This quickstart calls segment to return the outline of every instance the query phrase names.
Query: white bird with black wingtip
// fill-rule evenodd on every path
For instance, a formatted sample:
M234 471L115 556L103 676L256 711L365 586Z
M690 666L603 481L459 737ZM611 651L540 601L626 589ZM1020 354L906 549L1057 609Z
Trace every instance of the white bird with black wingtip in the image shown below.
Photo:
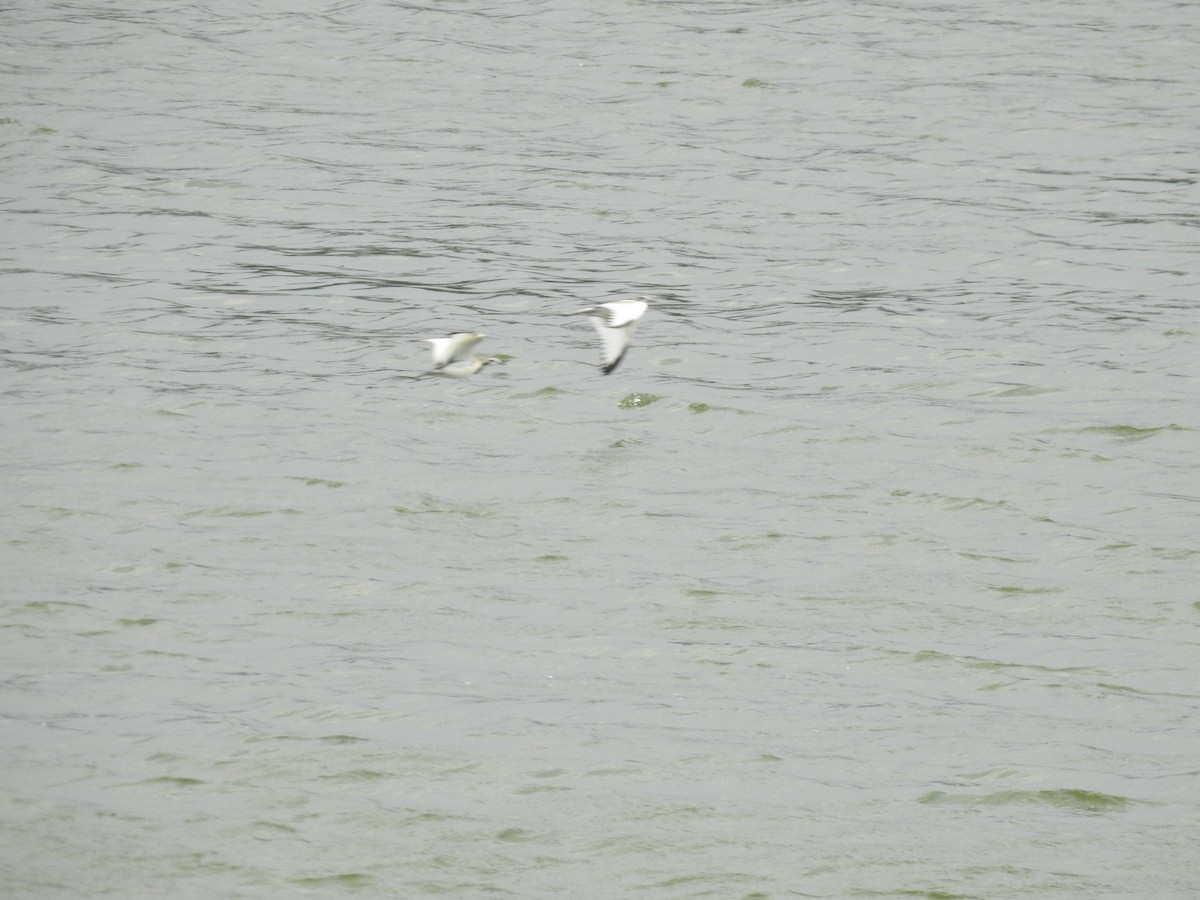
M628 350L637 322L647 310L649 305L643 296L633 299L622 299L579 310L575 313L589 316L602 341L602 357L601 372L606 375L611 373L620 363Z

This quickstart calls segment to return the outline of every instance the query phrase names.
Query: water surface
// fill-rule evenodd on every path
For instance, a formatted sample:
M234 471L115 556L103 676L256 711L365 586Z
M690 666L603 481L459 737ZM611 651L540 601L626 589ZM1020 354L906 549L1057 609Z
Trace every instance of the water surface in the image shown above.
M1186 897L1200 890L1197 864L1198 370L1195 28L1189 4L1053 1L1024 9L981 4L771 2L468 3L196 4L166 8L21 2L0 12L3 71L3 480L3 884L11 896ZM630 293L653 297L627 360L605 378L589 322L564 313ZM464 382L424 377L426 338L471 328L508 361Z

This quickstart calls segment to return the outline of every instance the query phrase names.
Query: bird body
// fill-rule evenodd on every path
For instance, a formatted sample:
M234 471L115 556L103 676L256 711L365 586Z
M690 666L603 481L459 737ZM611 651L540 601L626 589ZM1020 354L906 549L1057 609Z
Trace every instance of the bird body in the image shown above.
M466 378L476 373L488 364L499 363L504 361L498 357L482 357L474 354L471 359L454 365L447 365L431 370L429 374L453 378Z
M579 310L575 313L589 316L601 339L602 345L602 359L601 370L603 374L610 374L620 363L628 350L637 322L648 308L648 303L639 298L618 300Z

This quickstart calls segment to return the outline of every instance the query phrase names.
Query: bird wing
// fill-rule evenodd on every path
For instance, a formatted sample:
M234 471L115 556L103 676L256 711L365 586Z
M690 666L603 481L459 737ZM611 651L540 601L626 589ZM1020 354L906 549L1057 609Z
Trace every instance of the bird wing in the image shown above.
M432 346L432 355L435 369L439 369L453 362L464 359L469 351L482 339L483 335L476 333L457 333L445 338L426 339Z
M633 324L632 320L621 326L615 327L607 325L598 317L592 317L591 320L601 338L603 359L602 370L603 374L610 374L622 360L631 342L633 331Z
M456 333L450 337L451 343L449 362L455 361L466 358L471 349L483 339L483 335L476 333Z
M638 300L624 300L600 305L608 311L607 316L607 326L619 328L635 321L643 315L649 306L646 302Z
M424 339L424 342L431 344L431 354L435 370L444 366L450 361L450 350L451 338L436 338L434 339Z

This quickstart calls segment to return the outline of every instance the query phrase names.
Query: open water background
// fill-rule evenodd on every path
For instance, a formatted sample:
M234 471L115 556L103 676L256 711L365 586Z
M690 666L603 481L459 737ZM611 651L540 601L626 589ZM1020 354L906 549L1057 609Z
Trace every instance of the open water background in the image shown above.
M1161 0L572 2L15 2L0 8L1 275L0 893L7 897L1193 897L1200 894L1200 434L1198 430L1200 39L1196 4ZM561 313L635 292L655 298L624 365L604 378L590 323ZM427 338L469 328L488 332L480 350L512 357L466 381L423 378Z

